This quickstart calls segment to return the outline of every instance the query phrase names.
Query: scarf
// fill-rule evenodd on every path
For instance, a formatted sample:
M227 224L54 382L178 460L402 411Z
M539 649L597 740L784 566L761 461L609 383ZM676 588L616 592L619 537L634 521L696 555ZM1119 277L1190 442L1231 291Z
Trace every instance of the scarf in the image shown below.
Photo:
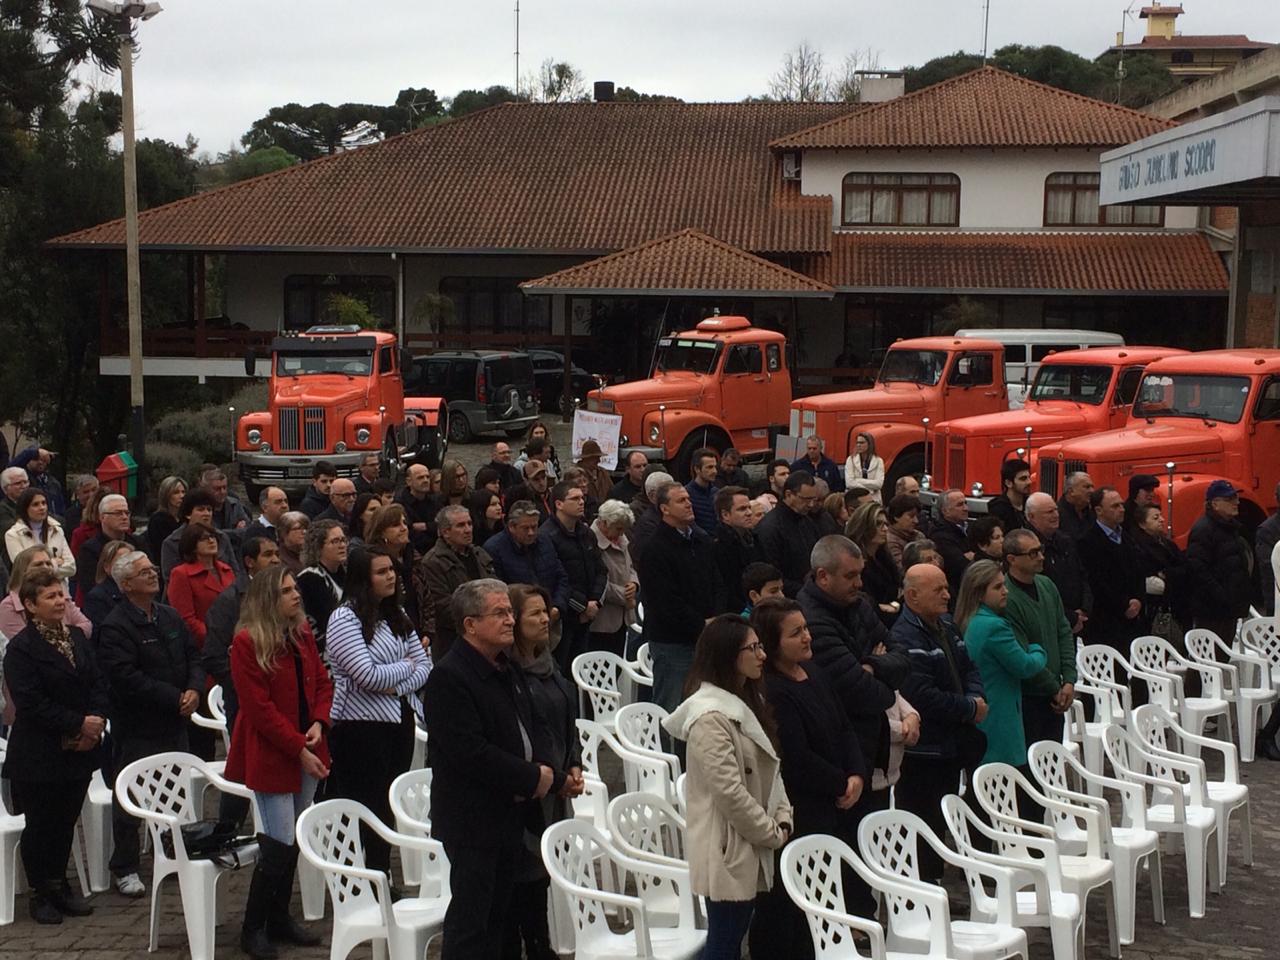
M37 630L42 639L52 646L69 661L72 666L76 665L74 650L69 631L63 623L54 624L36 623Z

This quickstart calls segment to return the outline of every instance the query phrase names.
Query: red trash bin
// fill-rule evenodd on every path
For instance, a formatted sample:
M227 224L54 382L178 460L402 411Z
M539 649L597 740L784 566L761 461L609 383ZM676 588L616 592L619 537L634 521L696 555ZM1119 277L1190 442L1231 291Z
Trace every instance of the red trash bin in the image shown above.
M132 502L137 493L137 464L129 452L121 451L106 457L99 465L95 473L101 487L124 496Z

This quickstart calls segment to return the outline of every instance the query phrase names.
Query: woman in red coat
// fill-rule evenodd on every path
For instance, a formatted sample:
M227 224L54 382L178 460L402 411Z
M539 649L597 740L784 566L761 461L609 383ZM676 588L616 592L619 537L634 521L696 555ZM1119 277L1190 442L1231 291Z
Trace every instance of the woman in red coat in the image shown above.
M226 776L254 790L260 817L260 855L253 874L242 927L241 948L255 958L277 957L273 941L315 946L321 939L291 918L289 908L298 853L294 843L296 818L312 801L319 781L328 777L329 754L325 741L334 689L305 618L294 577L282 566L273 566L254 574L246 593L230 654L231 674L240 703L226 764Z
M218 559L219 542L213 530L203 524L189 523L179 541L179 555L183 561L171 570L167 590L167 600L179 613L199 648L203 648L206 632L205 615L220 593L235 580L235 573L228 564Z

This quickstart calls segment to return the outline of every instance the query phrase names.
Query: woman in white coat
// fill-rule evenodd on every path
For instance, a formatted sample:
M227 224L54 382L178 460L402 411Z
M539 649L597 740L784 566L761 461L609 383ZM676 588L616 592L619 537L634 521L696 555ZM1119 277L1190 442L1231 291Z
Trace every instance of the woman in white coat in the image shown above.
M873 499L877 502L881 502L885 471L883 459L875 454L875 442L871 434L865 432L857 434L853 453L846 459L845 472L846 489L858 486L870 491Z
M18 497L16 522L4 533L5 550L11 563L22 551L33 546L44 546L52 561L56 573L64 582L76 574L76 562L60 523L49 514L48 500L44 491L36 487L29 487Z
M669 733L687 742L687 849L692 893L707 897L708 932L702 960L738 960L758 894L769 890L774 882L774 852L785 844L792 833L792 809L782 784L773 719L765 698L762 676L765 655L761 644L744 617L723 614L710 622L699 637L686 684L687 698L663 724Z

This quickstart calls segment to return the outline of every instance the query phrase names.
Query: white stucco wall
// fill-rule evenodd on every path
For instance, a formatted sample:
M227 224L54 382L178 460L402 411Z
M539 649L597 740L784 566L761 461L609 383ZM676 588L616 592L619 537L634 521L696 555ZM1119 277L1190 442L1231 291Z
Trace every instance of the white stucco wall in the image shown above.
M1044 189L1046 177L1053 172L1086 172L1099 170L1099 150L1020 150L1004 149L1000 150L806 151L802 161L802 193L810 195L829 195L833 202L833 224L840 224L841 184L846 173L952 173L960 178L960 230L1026 230L1043 228ZM1196 226L1195 208L1166 208L1165 227L1191 229Z

